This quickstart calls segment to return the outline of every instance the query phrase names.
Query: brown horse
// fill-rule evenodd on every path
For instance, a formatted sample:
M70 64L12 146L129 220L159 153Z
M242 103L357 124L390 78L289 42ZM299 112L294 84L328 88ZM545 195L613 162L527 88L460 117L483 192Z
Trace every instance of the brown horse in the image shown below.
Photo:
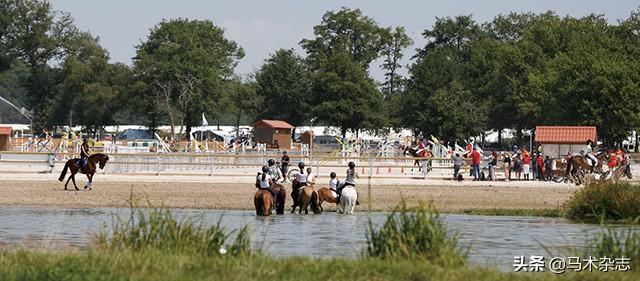
M275 203L276 214L281 215L285 214L284 213L285 206L286 202L286 189L283 184L273 183L272 188L277 194L277 198Z
M97 168L104 169L105 166L109 159L108 155L98 153L90 156L88 158L87 164L81 169L78 165L78 159L71 159L67 161L59 178L59 181L62 182L66 175L68 168L71 172L71 174L67 180L65 184L64 190L67 190L67 186L69 181L71 179L76 190L80 190L79 189L76 184L75 179L75 175L79 172L83 174L86 174L89 181L83 188L91 190L92 180Z
M323 187L318 190L317 189L318 197L318 205L321 212L324 211L322 205L322 203L326 201L327 202L335 204L337 203L337 198L333 196L333 195L330 189L326 187Z
M409 146L405 146L404 149L403 154L405 155L409 155L412 157L416 158L420 158L422 157L418 154L418 150ZM426 162L427 166L427 172L431 171L430 165L430 161L427 160L434 157L431 151L427 150L425 150L425 154L424 158L427 158ZM422 160L418 159L415 159L414 162L413 166L411 170L412 174L415 166L418 166L419 170L419 172L422 172L423 165L420 164Z
M273 197L269 191L265 189L259 189L254 196L254 204L256 211L256 216L270 216L273 206Z
M295 201L291 213L295 212L296 207L299 207L299 213L300 215L304 209L306 215L308 213L308 208L310 204L314 214L320 214L321 212L318 206L318 194L315 188L311 186L305 186L299 190L298 196L298 200Z

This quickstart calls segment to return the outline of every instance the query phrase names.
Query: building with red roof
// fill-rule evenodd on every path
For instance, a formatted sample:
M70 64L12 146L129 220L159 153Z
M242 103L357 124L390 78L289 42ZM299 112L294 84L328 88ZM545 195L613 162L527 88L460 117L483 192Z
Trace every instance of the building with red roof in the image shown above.
M284 149L288 149L291 147L292 137L292 131L295 127L285 121L279 120L272 120L265 119L257 121L253 124L254 130L254 137L256 142L261 143L265 143L271 147L278 147Z
M535 142L541 144L543 154L555 157L565 156L569 152L577 155L585 146L587 141L590 140L595 144L597 141L597 130L595 126L537 126L535 130Z
M12 131L12 127L0 127L0 151L8 151L10 148L10 139Z

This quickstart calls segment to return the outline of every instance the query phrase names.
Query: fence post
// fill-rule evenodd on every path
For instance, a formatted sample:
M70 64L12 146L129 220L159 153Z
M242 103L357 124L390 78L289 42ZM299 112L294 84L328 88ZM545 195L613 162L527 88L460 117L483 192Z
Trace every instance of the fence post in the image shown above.
M214 157L211 155L209 156L210 160L210 171L209 176L213 176L214 161Z
M160 155L158 154L156 154L156 167L157 165L156 175L160 175Z

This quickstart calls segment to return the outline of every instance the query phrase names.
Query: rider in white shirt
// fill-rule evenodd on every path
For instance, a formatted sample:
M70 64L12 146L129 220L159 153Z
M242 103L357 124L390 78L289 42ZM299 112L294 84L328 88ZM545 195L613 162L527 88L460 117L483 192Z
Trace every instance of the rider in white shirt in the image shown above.
M269 172L269 170L267 166L263 166L262 168L262 172L259 172L256 178L256 187L259 189L264 189L269 191L276 200L277 193L271 188L272 186L272 179L268 172Z
M283 177L281 175L281 171L275 166L275 160L273 159L269 159L267 163L268 165L268 173L271 177L273 181L274 182L276 182Z
M595 170L597 159L592 153L593 153L592 142L591 140L587 140L586 147L585 145L584 152L586 157L591 160L592 171L593 170Z
M307 186L307 178L308 174L306 173L305 172L305 166L304 162L299 162L298 166L300 170L300 171L296 176L296 178L292 188L291 196L294 202L294 203L293 207L296 204L299 192L297 191L303 187Z

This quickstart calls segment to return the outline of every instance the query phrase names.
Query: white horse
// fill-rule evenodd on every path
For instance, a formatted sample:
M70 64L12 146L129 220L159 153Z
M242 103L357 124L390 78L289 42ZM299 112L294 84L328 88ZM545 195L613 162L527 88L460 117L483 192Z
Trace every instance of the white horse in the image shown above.
M357 199L357 193L354 187L350 186L349 186L342 188L340 200L338 208L338 213L344 214L348 214L352 215L353 214Z

